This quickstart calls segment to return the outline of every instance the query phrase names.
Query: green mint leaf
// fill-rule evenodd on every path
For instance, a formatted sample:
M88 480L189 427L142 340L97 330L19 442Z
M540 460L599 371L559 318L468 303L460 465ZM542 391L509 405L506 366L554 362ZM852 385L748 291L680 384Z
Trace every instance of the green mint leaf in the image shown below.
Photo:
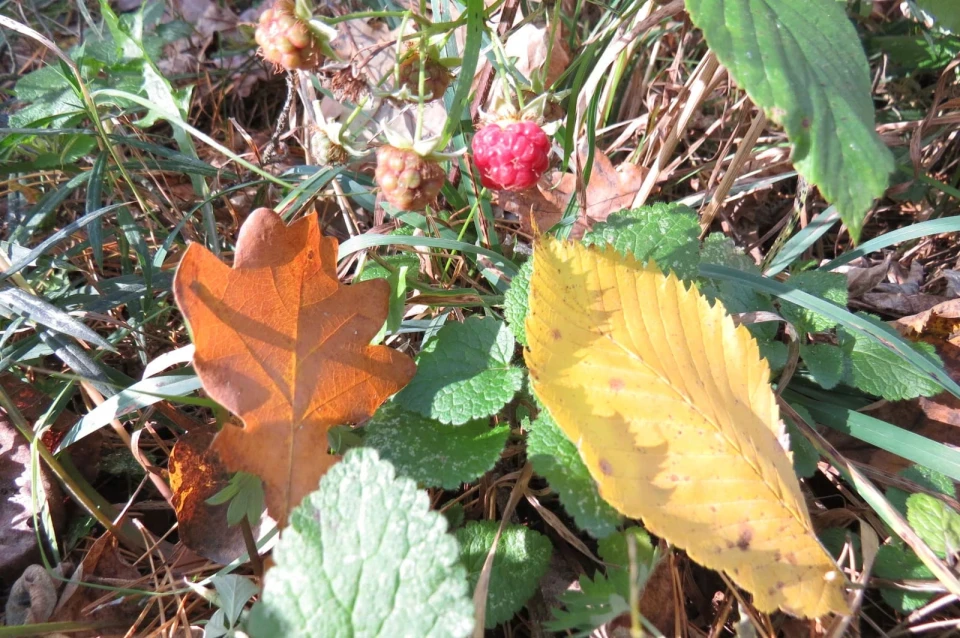
M898 539L880 547L876 555L873 570L874 575L880 578L891 580L918 579L934 579L933 573L919 560L915 553ZM903 614L918 609L933 599L934 593L919 592L888 588L881 588L881 595L886 603Z
M714 232L706 236L700 251L700 262L720 265L755 274L759 274L760 270L752 258L745 253L743 249L737 247L734 241L722 233Z
M461 484L476 479L488 471L499 459L510 431L509 425L491 427L486 419L473 421L459 426L447 425L406 410L395 404L383 405L367 424L364 445L377 450L381 458L391 462L399 474L410 478L427 487L459 488Z
M849 367L846 371L845 382L865 392L892 401L916 398L920 396L932 396L943 390L939 383L923 374L907 363L900 356L869 337L863 336L856 336L845 330L839 330L840 342L847 354ZM920 342L911 345L916 349L938 363L940 362L932 347L924 343ZM856 314L870 321L878 327L894 335L898 334L887 325L871 316L863 313Z
M391 464L380 459L374 450L354 449L325 475L318 490L308 495L292 513L273 554L275 563L266 576L261 600L250 613L249 634L255 638L298 636L324 638L335 636L410 636L463 638L471 633L474 622L466 572L459 560L456 540L446 533L447 524L443 516L430 510L427 493L418 490L412 480L397 477Z
M409 410L444 423L459 425L469 421L494 415L510 401L523 384L523 370L510 364L515 346L515 340L508 327L497 319L472 316L464 322L446 322L434 338L427 342L417 358L418 371L413 380L395 398L396 403Z
M907 500L907 518L911 526L926 544L942 558L960 551L960 514L935 497L924 493L911 494Z
M699 290L712 301L720 301L730 313L739 313L757 311L775 311L769 296L759 293L749 286L727 281L717 281L701 278L698 282ZM712 233L705 239L700 254L700 263L722 265L755 275L761 275L760 269L751 258L738 248L732 240L721 233ZM748 328L761 343L771 341L777 336L778 327L775 322L748 324ZM770 353L776 357L777 364L782 359L783 363L778 366L773 365L775 360L767 357L773 370L779 370L786 362L786 350L784 346L781 353Z
M746 0L686 0L686 6L693 23L703 31L708 45L733 78L771 119L783 126L793 146L792 160L799 173L816 186L837 209L854 239L858 238L871 203L886 190L894 165L893 156L876 133L870 71L857 32L844 13L844 5L833 0L767 0L761 4Z
M923 487L956 498L956 491L953 481L946 475L921 465L912 465L900 471L898 475L914 482ZM898 488L891 487L886 490L886 497L890 502L902 515L906 516L907 510L907 500L910 494Z
M552 547L548 539L540 533L520 525L507 525L504 529L495 552L490 579L486 610L486 628L490 629L511 619L535 593L550 561ZM461 547L461 558L467 570L471 585L471 589L475 587L499 526L497 521L472 522L455 533Z
M622 518L601 496L576 447L557 426L547 411L543 410L531 426L527 439L527 454L536 472L545 478L556 493L565 509L573 518L577 526L597 538L603 538L613 533Z
M758 344L761 357L767 360L770 367L771 374L775 374L781 371L787 364L789 357L789 350L786 344L780 341L770 341L762 338L758 338Z
M613 213L603 222L598 223L582 237L585 245L599 245L610 244L623 254L633 254L642 264L652 259L664 272L672 271L682 279L691 280L697 276L700 260L698 241L700 230L698 219L694 211L685 205L660 203Z
M835 559L839 560L845 547L849 541L852 546L856 565L862 565L862 543L859 535L844 528L836 527L833 527L822 530L817 534L822 544Z
M788 280L788 284L792 287L836 304L846 309L848 297L846 276L842 274L817 271L808 271L795 274ZM793 324L801 335L810 332L820 332L832 329L837 325L834 321L817 313L788 302L781 302L781 315Z
M638 563L650 563L654 557L655 549L648 534L642 527L633 526L598 541L598 552L600 557L612 569L627 569L629 561L628 537L633 536L636 543Z
M831 389L837 386L844 377L845 357L841 348L830 344L819 343L817 344L800 344L800 356L813 380L825 389Z
M504 297L504 316L517 341L523 346L527 346L525 327L525 320L529 310L529 289L533 268L533 260L529 259L521 266L518 273L513 279Z

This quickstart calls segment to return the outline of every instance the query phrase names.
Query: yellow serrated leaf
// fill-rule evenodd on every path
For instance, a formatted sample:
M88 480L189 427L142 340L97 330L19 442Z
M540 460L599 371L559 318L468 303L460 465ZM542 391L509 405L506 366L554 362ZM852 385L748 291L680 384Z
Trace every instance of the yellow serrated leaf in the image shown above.
M727 573L733 581L753 594L755 607L767 613L779 608L802 617L819 617L831 612L848 613L841 572L817 540L790 459L778 440L784 430L769 382L769 369L749 331L736 325L720 304L712 306L696 289L610 249L587 248L581 244L545 240L535 246L529 315L525 323L530 348L525 354L535 392L561 428L577 446L603 497L624 515L642 519L649 530L683 549L701 565Z

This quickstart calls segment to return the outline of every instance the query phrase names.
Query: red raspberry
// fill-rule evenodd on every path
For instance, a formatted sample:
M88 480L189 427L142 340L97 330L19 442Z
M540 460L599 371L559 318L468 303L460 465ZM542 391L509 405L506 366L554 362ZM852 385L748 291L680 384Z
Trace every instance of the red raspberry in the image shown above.
M260 18L255 34L255 39L260 48L260 54L268 61L287 70L301 69L310 70L319 67L323 57L317 35L312 32L307 24L295 15L295 5L293 0L277 0L272 7L264 11Z
M379 148L377 152L377 163L375 178L385 199L397 209L408 211L421 210L436 199L445 181L445 173L438 163L419 155L411 149L403 149L387 145Z
M479 170L483 186L492 189L518 191L534 186L549 166L550 143L544 131L533 121L522 121L510 124L504 128L495 123L485 126L474 136L472 144L474 162Z

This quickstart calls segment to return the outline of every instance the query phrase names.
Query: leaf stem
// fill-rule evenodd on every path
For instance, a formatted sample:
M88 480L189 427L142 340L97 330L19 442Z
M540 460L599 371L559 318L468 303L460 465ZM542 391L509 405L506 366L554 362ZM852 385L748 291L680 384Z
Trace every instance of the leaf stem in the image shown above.
M255 537L254 537L250 521L245 513L239 524L240 528L250 561L255 577L260 581L263 577L264 570L262 560L260 556Z

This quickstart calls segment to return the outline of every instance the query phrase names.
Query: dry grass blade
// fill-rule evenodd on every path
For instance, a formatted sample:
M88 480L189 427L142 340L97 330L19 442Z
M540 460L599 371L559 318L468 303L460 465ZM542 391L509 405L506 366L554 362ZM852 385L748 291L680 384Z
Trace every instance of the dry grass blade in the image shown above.
M718 80L719 63L714 54L707 52L681 94L675 102L673 110L677 111L664 138L654 163L649 168L643 183L633 200L632 207L642 206L648 199L681 138L696 110Z
M484 630L486 613L486 607L491 575L497 547L504 529L512 516L517 505L523 497L533 473L533 467L531 463L527 462L521 471L511 492L509 500L501 515L501 522L481 570L473 596L476 624L472 638L483 638L485 634Z
M845 460L829 441L828 441L799 415L787 402L779 398L780 409L793 421L827 461L843 474L847 476L860 494L871 506L884 521L917 555L924 564L953 595L960 595L960 581L952 571L915 532L904 517L887 500L884 496L854 464Z
M707 207L701 212L701 224L702 232L701 239L706 236L718 211L723 204L738 174L753 152L753 147L768 122L763 112L758 112L754 118L749 129L743 138L730 164Z

